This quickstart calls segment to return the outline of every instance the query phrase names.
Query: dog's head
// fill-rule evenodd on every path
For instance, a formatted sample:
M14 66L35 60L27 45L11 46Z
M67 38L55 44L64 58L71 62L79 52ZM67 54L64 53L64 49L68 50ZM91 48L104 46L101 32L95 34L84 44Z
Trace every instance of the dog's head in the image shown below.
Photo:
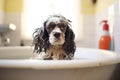
M44 24L44 26L49 36L49 41L51 45L63 45L64 44L66 35L64 34L67 32L67 28L68 29L70 24L69 23L71 22L64 17L60 15L53 15L51 16L50 16Z
M50 45L62 45L64 50L69 54L70 53L74 54L75 48L74 40L75 36L71 28L70 29L71 25L70 22L71 22L70 20L65 18L64 16L60 15L53 15L49 16L47 20L46 20L41 28L36 29L36 30L33 35L34 38L35 50L36 51L38 52L45 51L49 48Z

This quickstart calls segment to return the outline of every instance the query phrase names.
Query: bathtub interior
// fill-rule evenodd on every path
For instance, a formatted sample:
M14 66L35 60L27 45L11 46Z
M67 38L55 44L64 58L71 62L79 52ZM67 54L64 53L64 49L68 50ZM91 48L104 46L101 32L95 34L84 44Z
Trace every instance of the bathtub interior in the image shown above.
M0 59L33 59L37 56L41 56L39 54L33 53L33 48L29 46L24 46L26 47L1 47L0 50ZM76 60L80 60L78 59L83 60L98 60L110 58L116 57L118 55L115 53L103 50L96 49L84 48L77 48L73 59Z
M39 55L36 55L36 53L33 53L33 48L27 46L25 47L1 47L0 50L0 80L41 80L63 80L109 80L112 73L113 72L116 65L113 65L113 63L115 64L120 62L120 56L117 54L116 53L103 50L94 49L86 48L77 48L77 49L74 56L74 60L55 60L57 61L51 60L48 61L44 60L36 60L30 59ZM27 76L25 75L26 73L27 75ZM56 75L55 77L53 76Z
M0 50L0 59L28 59L35 56L35 53L33 53L33 48L31 47L25 46L27 47L21 47L15 46L17 47L1 47Z

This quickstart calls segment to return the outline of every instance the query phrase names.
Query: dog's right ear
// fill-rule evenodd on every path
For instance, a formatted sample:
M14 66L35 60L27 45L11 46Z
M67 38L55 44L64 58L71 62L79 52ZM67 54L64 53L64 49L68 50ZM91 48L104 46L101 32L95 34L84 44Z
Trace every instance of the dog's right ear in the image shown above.
M35 30L33 34L33 42L34 48L34 52L39 53L42 51L43 39L42 39L44 32L43 27L39 28L35 29Z
M35 29L34 33L33 34L33 42L34 48L34 52L39 53L43 51L44 50L44 46L45 44L44 43L48 36L48 34L45 27L46 26L46 22L44 22L43 26L39 28Z

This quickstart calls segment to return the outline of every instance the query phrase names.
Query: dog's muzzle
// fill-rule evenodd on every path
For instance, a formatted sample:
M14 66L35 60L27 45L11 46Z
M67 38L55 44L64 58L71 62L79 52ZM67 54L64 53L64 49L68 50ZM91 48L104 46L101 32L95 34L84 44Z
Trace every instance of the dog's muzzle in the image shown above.
M65 40L64 41L65 37L65 36L63 32L61 32L59 28L56 28L50 33L49 38L49 42L53 45L60 45L64 44Z
M55 33L54 34L55 38L59 38L61 34L62 33L57 32Z

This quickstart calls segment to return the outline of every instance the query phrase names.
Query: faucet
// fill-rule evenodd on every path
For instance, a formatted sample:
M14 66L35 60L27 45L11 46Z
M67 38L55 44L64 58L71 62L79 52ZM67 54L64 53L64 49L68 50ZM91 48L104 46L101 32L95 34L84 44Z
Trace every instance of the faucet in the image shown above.
M4 45L2 46L9 46L10 42L10 39L3 34L0 34L2 44Z
M6 35L8 32L13 31L17 28L16 27L14 24L0 24L0 35L1 41L4 46L9 46L10 42L10 40Z

